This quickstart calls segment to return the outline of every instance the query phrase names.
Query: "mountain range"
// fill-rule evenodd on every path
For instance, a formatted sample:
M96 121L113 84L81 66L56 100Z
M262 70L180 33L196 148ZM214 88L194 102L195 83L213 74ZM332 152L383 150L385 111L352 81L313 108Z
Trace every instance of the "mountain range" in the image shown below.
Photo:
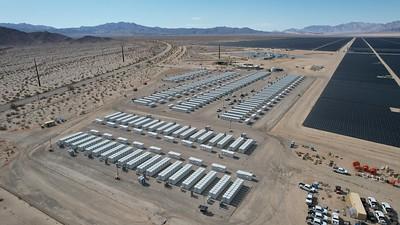
M81 43L96 42L103 41L107 41L112 39L110 38L99 37L91 36L85 36L75 39L61 34L45 31L27 32L19 31L19 30L2 27L0 27L0 45L30 45L35 44L58 43L62 42Z
M247 27L241 28L228 27L198 28L166 28L145 26L134 23L121 22L115 23L108 23L96 26L83 26L75 28L55 28L50 26L40 25L35 25L24 23L15 24L11 23L0 23L0 45L10 45L63 42L79 42L77 43L88 42L107 41L111 39L103 37L132 36L143 36L174 35L178 36L191 35L266 35L305 34L334 34L338 35L343 34L372 33L387 32L400 32L400 21L394 21L389 23L375 23L353 22L333 26L327 25L314 25L299 29L290 29L280 32L271 32L255 30Z
M223 26L210 28L166 28L145 26L134 23L122 22L114 23L110 23L94 26L84 26L72 28L58 28L42 25L35 25L24 23L20 23L16 24L12 23L0 23L0 27L5 27L18 30L25 32L40 32L44 31L62 34L71 37L81 37L86 35L97 36L106 36L110 37L115 36L126 36L169 35L263 35L274 34L297 33L303 34L307 33L312 34L330 34L353 33L366 33L389 32L400 32L400 20L387 23L376 23L354 22L346 23L332 26L330 25L315 25L309 26L299 29L292 28L281 32L270 32L257 30L246 27L242 28L228 27Z
M269 32L260 31L248 28L217 27L211 28L166 28L145 26L134 23L119 22L117 23L108 23L96 26L83 26L76 28L57 28L41 25L34 25L23 23L16 24L8 23L0 23L0 26L27 32L33 32L44 31L57 33L72 37L78 37L87 35L98 36L131 36L164 35L239 35L268 34Z
M314 25L305 27L301 29L294 29L294 28L283 31L289 33L302 33L325 34L332 34L355 33L368 33L391 32L400 32L400 21L395 21L387 23L375 23L353 22L333 26L327 25Z

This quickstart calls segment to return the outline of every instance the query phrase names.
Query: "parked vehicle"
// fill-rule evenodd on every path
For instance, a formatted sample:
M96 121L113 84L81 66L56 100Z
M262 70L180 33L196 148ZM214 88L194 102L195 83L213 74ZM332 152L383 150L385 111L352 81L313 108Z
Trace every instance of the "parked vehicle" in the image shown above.
M331 222L333 225L339 225L340 223L340 218L338 213L332 213L332 217Z
M384 212L382 212L378 210L377 209L374 213L377 220L379 224L384 225L388 224L386 223L386 219L383 213Z
M349 175L348 171L344 168L340 167L336 167L338 168L334 168L333 171L337 173L345 175Z
M301 188L301 189L311 193L316 193L317 191L316 189L309 184L305 184L301 182L297 185Z
M391 214L393 213L393 209L391 208L390 204L386 202L382 202L381 205L382 207L382 211L386 214Z
M326 217L326 215L322 213L317 211L317 212L314 213L314 217L319 219L325 222L328 222L328 218L329 219L327 215Z
M368 203L371 208L376 209L377 207L377 202L375 198L373 197L368 197L367 200Z
M312 206L313 204L313 194L309 193L309 195L308 193L306 199L306 203L308 206Z
M322 207L322 206L317 205L314 207L314 211L323 213L323 214L327 215L328 213L327 209Z

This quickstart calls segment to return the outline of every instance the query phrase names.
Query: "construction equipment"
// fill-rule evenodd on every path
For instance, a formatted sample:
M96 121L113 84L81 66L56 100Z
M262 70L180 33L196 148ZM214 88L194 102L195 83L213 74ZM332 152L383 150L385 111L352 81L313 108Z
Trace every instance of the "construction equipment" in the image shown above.
M146 183L146 181L144 176L142 175L138 177L138 181L143 187Z
M199 205L198 207L201 213L206 214L208 213L208 206L204 205Z

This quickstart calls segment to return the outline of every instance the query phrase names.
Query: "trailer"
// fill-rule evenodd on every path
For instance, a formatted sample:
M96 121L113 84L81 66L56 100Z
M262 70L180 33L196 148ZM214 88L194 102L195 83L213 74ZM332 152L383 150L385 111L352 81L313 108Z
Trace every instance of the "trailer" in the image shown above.
M243 179L251 181L255 177L252 173L245 171L241 170L237 170L236 173L237 177Z
M181 139L186 139L193 134L196 133L197 129L198 128L193 127L191 128L190 128L179 135Z
M217 178L216 174L218 174L214 171L209 171L206 176L201 179L194 187L194 192L200 194L213 182L215 178Z
M224 139L225 133L220 133L218 134L211 139L208 143L208 145L213 146L215 146L223 137Z
M116 163L117 161L118 160L130 154L131 153L133 148L129 146L126 147L119 151L113 154L108 157L108 162L112 163Z
M143 129L139 128L134 128L132 129L133 133L135 133L140 135L144 134L144 133Z
M178 138L180 134L184 132L185 131L191 127L189 126L184 126L180 128L172 133L172 136Z
M163 151L160 150L163 150L159 147L154 146L150 146L148 149L149 151L154 153L159 154Z
M115 140L118 142L125 144L129 144L129 143L128 139L121 137L119 137Z
M144 149L144 144L142 142L134 141L132 142L134 143L132 143L134 147L142 149Z
M127 162L125 165L126 165L126 168L131 169L133 169L144 162L151 157L151 153L149 152L144 152L144 153Z
M175 138L174 137L165 135L164 137L163 137L165 141L172 143L176 142L175 141Z
M217 147L222 148L223 148L227 145L234 139L232 135L226 135L224 138L217 143Z
M181 168L175 173L170 177L168 179L168 183L171 184L175 185L187 175L191 172L192 166L191 164L187 164ZM177 162L179 162L178 160Z
M252 139L248 139L240 146L238 151L241 153L246 153L252 146L256 144L256 141Z
M156 155L152 157L138 166L137 165L136 171L139 173L143 173L141 174L145 173L148 168L155 164L162 159L161 155Z
M229 184L229 183L231 176L228 175L224 175L218 182L217 184L213 186L211 190L209 191L208 196L213 199L217 199L218 197L222 192Z
M193 142L186 140L181 140L182 145L189 147L193 147Z
M214 163L212 163L211 166L212 170L223 173L227 172L226 171L226 166L220 164Z
M201 144L200 147L201 150L209 152L212 152L213 147L208 145Z
M143 150L139 149L138 149L133 152L125 156L120 159L118 159L117 164L117 166L121 167L122 166L123 166L128 162L130 161L143 152Z
M205 168L200 167L192 174L186 179L183 182L181 186L183 189L190 190L194 185L196 183L204 176L205 172Z
M228 150L232 151L236 151L242 144L245 140L245 138L241 137L237 138L230 146L229 144Z
M170 165L170 158L167 157L162 159L152 166L147 169L146 171L146 175L150 176L154 176L159 172L164 169L168 166Z
M208 131L206 129L202 129L192 135L190 136L189 140L192 141L197 141L198 138L202 135Z
M127 147L127 146L123 144L120 144L100 154L99 160L102 161L106 160L107 158L108 160L108 157L126 147Z
M236 195L240 190L244 182L244 180L239 178L238 177L223 195L222 200L223 203L230 204Z
M107 139L112 140L114 139L112 134L108 133L103 133L103 135L102 136Z
M125 131L129 131L130 129L128 126L124 125L119 125L119 128Z
M108 122L107 121L106 126L113 128L117 128L118 126L116 123L112 122Z
M159 173L157 177L157 180L162 181L167 181L169 177L173 175L175 173L181 168L183 163L181 161L177 161L175 162L164 170Z
M180 160L181 158L181 153L176 152L172 151L169 151L168 153L168 157L169 155L172 159L173 158Z
M222 155L233 158L235 157L235 152L233 151L231 151L223 149L222 148L221 153Z
M198 158L193 157L189 157L188 161L192 164L194 165L201 166L203 165L203 160Z
M149 137L151 137L157 139L159 138L159 134L155 132L148 131L147 133Z
M98 136L100 135L100 132L97 130L91 129L89 132L90 134Z

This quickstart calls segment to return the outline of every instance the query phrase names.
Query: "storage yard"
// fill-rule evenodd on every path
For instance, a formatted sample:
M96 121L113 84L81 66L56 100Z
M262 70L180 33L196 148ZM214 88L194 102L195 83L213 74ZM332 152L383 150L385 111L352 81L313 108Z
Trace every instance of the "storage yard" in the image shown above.
M151 60L151 63L136 64L142 61L114 68L116 72L82 79L93 79L84 86L71 75L82 92L92 87L105 98L84 113L61 113L72 105L91 105L72 98L64 101L66 105L51 114L53 119L62 115L66 121L58 123L53 127L39 127L40 122L32 122L29 130L11 122L5 131L0 131L1 137L7 140L0 155L0 199L0 217L19 209L28 212L9 224L27 224L26 215L34 215L40 224L46 224L43 220L56 224L263 224L333 224L363 220L369 224L376 224L380 220L397 221L396 213L400 210L399 174L398 113L391 112L390 108L400 108L397 82L387 74L398 71L395 56L397 39L386 38L314 37L272 38L268 40L248 40L244 37L226 38L218 40L206 38L171 38L166 40L131 42L140 44L138 51L146 44L153 49L150 57L147 52L142 60ZM243 52L257 51L253 48L273 48L273 53L297 57L278 57L266 60L262 57L242 58ZM220 57L242 63L261 65L263 69L254 71L216 63ZM8 97L2 106L5 114L19 113L8 108ZM50 93L65 87L59 83L49 88ZM388 73L386 65L379 63L382 58L393 71ZM129 83L129 87L122 90L117 87ZM216 43L222 43L225 39L220 52ZM110 47L110 55L114 56L114 47ZM110 88L101 89L108 81ZM18 201L30 206L17 206ZM102 83L95 84L102 77Z

